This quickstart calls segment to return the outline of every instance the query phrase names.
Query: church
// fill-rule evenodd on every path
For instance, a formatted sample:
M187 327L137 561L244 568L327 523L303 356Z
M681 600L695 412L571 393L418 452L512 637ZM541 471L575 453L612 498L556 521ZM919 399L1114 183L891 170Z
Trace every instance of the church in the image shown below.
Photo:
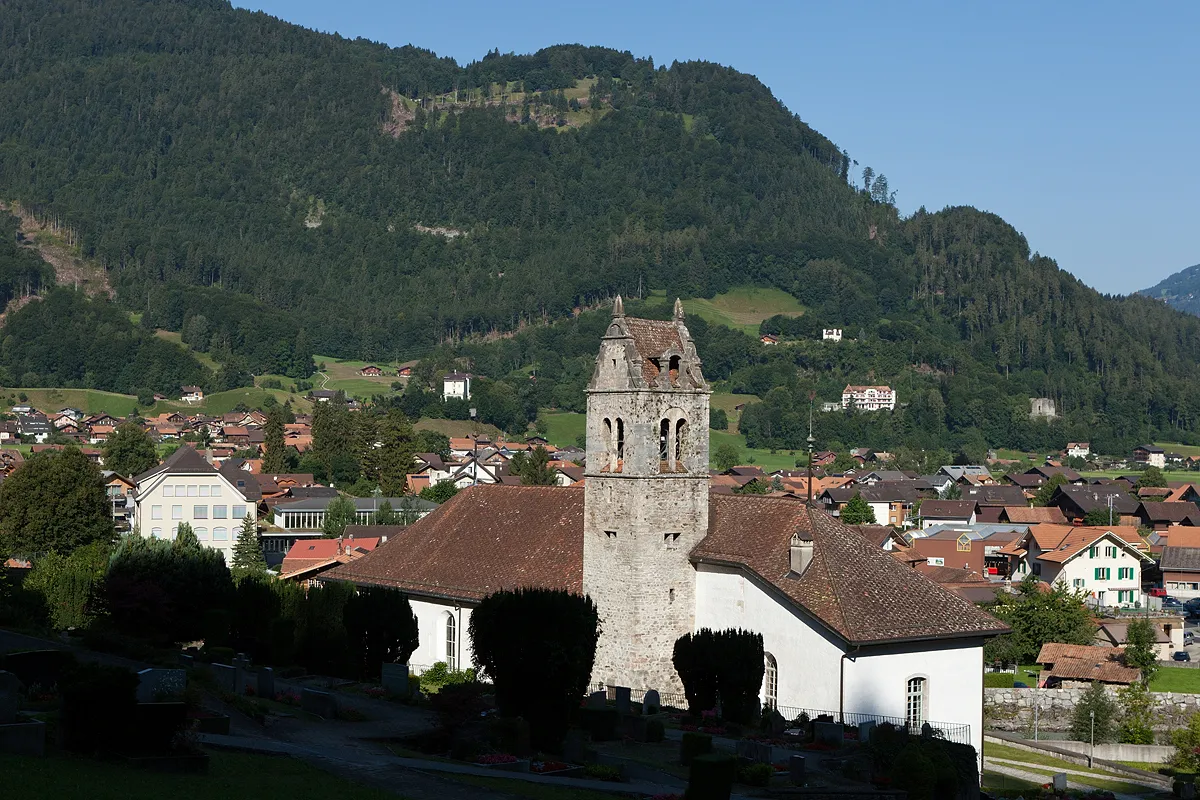
M800 711L898 719L918 726L927 722L982 750L983 643L1008 628L965 600L934 583L812 505L793 498L709 493L709 388L679 300L669 321L626 317L619 297L600 345L587 395L585 488L496 485L470 487L369 555L327 573L327 579L400 588L408 593L420 626L420 646L410 659L416 670L440 661L459 669L473 665L466 633L473 606L500 588L543 587L588 594L598 606L602 626L592 683L679 692L682 688L671 662L675 639L698 628L742 628L763 634L766 657L762 702L793 716Z

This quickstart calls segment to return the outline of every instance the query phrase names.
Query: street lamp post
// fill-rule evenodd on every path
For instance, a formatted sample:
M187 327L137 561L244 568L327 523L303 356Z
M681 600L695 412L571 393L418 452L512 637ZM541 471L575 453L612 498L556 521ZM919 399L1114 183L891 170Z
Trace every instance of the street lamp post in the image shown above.
M1094 710L1089 712L1090 722L1090 746L1089 767L1094 766Z
M1035 742L1039 740L1039 727L1040 705L1040 671L1034 675L1035 685L1035 718L1034 722L1035 726Z

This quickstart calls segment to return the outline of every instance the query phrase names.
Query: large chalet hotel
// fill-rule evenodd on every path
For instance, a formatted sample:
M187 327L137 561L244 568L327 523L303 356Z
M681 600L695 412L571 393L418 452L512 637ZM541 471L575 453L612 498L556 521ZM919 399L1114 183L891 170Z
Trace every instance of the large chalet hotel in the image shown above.
M846 410L852 408L862 411L894 410L896 399L895 391L891 387L885 386L863 386L847 385L843 391L842 398L842 408Z

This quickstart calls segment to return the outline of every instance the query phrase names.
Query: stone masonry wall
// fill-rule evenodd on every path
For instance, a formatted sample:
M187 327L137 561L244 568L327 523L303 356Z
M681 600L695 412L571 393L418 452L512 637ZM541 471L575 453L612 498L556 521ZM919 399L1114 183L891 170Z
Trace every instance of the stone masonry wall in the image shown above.
M696 576L688 555L708 530L708 393L704 391L636 390L588 392L588 470L585 491L583 589L598 605L602 628L592 682L675 691L683 690L671 662L675 639L694 629ZM662 418L686 419L688 427L681 468L674 472L659 472L658 423ZM623 419L625 456L622 471L599 471L605 459L591 457L604 449L603 419Z
M1032 731L1034 724L1034 708L1038 708L1038 725L1040 729L1050 731L1064 731L1069 729L1074 708L1086 691L1086 689L984 688L985 724L992 729L1006 731ZM1191 715L1200 711L1200 695L1193 694L1152 692L1155 703L1155 730L1163 731L1185 726ZM1117 700L1116 687L1107 687L1110 695Z

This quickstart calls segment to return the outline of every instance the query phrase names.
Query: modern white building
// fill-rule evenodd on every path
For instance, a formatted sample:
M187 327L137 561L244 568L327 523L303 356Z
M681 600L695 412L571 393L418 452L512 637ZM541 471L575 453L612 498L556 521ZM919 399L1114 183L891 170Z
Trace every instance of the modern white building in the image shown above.
M1094 606L1131 608L1138 604L1145 605L1141 573L1143 567L1154 560L1127 537L1137 538L1136 528L1130 526L1109 528L1046 524L1038 524L1030 527L1028 532L999 551L1012 559L1011 574L1016 581L1032 573L1048 584L1062 583L1069 588L1083 593L1086 602Z
M134 513L131 522L146 537L173 539L181 522L190 524L201 544L224 552L226 564L231 564L234 545L244 519L248 517L252 523L257 524L257 504L261 496L257 482L244 476L225 475L189 445L184 444L160 465L135 478Z
M843 337L843 330L840 328L829 328L822 330L822 340L829 341L840 342Z
M895 391L887 386L863 386L847 385L843 391L842 400L842 406L844 410L852 407L859 411L894 410L896 399Z
M469 400L471 396L470 386L472 375L465 373L461 373L456 371L447 374L443 376L443 400L457 399L462 400Z
M419 623L419 646L410 659L415 666L443 662L458 668L472 665L467 636L471 611L486 596L504 588L543 587L589 595L596 602L602 629L591 683L679 692L682 686L670 660L676 638L701 628L740 628L762 634L766 651L761 701L789 717L827 713L850 721L887 720L918 729L926 722L952 740L982 748L983 643L1008 628L969 602L929 580L857 532L838 523L817 506L793 498L713 494L708 491L708 435L692 436L687 422L708 419L708 390L678 302L674 321L626 319L618 299L588 393L587 477L584 488L501 485L471 486L373 552L321 575L321 579L400 588L408 594Z

